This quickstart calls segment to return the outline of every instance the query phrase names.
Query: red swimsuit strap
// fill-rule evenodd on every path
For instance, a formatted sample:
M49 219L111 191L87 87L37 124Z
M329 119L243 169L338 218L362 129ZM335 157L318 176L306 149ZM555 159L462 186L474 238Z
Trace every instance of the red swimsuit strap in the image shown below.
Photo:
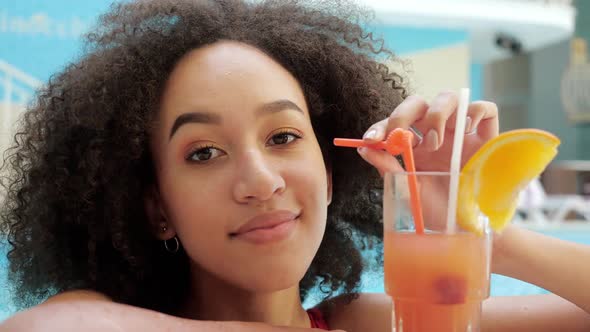
M327 323L323 314L319 309L315 308L313 309L309 309L307 312L311 322L311 328L316 328L325 330L329 330L328 324Z

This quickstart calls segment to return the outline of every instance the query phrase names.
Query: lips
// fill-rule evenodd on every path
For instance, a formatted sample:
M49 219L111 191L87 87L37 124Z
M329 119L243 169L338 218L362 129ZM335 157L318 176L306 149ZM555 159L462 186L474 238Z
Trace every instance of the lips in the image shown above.
M249 220L235 231L229 234L231 238L236 238L241 239L258 244L276 241L286 238L291 232L300 214L285 210L277 210L270 212L261 214L256 216Z

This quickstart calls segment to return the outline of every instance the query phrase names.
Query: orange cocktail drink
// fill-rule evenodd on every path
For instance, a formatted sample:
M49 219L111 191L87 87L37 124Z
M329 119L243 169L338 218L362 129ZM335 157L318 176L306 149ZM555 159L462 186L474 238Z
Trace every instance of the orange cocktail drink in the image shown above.
M394 303L393 328L394 332L459 332L480 330L481 304L489 295L491 235L486 225L487 219L480 214L473 223L483 223L481 234L464 231L458 226L449 227L447 219L448 191L450 179L450 173L418 173L406 173L386 174L384 190L384 256L385 288ZM417 182L423 230L416 233L415 209L412 205L412 194L408 188L412 178Z
M491 229L498 232L508 225L516 209L518 192L530 181L538 176L556 155L560 140L550 133L535 129L522 129L505 132L487 141L460 170L462 145L462 135L455 135L451 165L452 172L432 173L416 172L412 151L413 131L397 128L390 133L384 141L378 142L341 138L334 139L334 145L345 147L364 147L386 151L394 155L401 155L407 172L385 174L384 193L384 253L385 287L394 304L393 323L394 332L419 332L480 331L481 302L489 296ZM523 162L514 163L515 155ZM462 98L464 112L467 98ZM504 169L510 163L510 172ZM459 123L456 128L464 127ZM457 116L457 123L462 117Z
M387 294L393 299L394 307L392 323L394 332L463 332L480 330L481 303L489 294L491 236L487 218L481 214L470 194L477 191L469 187L477 183L469 172L451 174L447 172L416 172L412 150L413 134L408 130L394 129L383 142L371 143L353 139L335 139L334 144L338 146L353 147L365 146L371 148L384 150L392 154L402 156L407 172L389 173L385 175L383 200L385 287ZM458 199L472 203L467 210L461 209L460 225L470 225L470 231L464 231L458 225L456 215ZM451 196L452 189L460 183L458 197Z

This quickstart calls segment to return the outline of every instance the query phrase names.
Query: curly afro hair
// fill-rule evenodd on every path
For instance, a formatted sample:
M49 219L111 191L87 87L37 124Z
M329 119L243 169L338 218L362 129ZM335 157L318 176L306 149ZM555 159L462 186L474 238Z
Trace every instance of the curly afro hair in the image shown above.
M346 1L313 1L303 3L297 0L252 1L232 0L199 1L191 0L139 1L113 5L108 13L102 15L96 28L87 35L83 56L50 79L24 114L11 147L4 156L2 184L5 191L0 226L11 244L9 277L17 306L24 307L37 303L47 296L71 289L90 289L106 294L116 301L169 313L175 313L189 288L188 256L181 251L175 255L168 254L150 230L143 199L145 190L155 181L148 140L165 82L178 60L189 51L220 40L239 41L259 48L287 69L301 84L325 161L333 174L333 200L329 207L326 233L318 252L300 285L303 300L313 286L318 286L329 296L337 291L353 294L357 290L363 266L361 246L355 237L379 239L382 235L380 206L370 199L369 191L381 182L377 172L349 149L336 149L329 144L334 137L359 137L372 124L386 117L407 95L401 75L390 72L384 61L398 61L392 52L383 47L383 41L361 28L372 18L368 12Z

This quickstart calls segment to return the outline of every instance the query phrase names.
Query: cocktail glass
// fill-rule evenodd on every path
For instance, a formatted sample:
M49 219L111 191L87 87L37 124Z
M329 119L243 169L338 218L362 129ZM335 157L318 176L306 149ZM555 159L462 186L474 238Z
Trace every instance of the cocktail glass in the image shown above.
M480 331L482 303L489 295L491 247L491 234L486 216L478 213L471 222L480 226L483 231L479 233L462 230L454 218L448 219L450 172L399 172L385 174L383 199L385 291L392 298L394 306L392 325L394 332L468 332ZM469 174L461 174L459 180L464 182ZM414 182L414 188L409 187Z

